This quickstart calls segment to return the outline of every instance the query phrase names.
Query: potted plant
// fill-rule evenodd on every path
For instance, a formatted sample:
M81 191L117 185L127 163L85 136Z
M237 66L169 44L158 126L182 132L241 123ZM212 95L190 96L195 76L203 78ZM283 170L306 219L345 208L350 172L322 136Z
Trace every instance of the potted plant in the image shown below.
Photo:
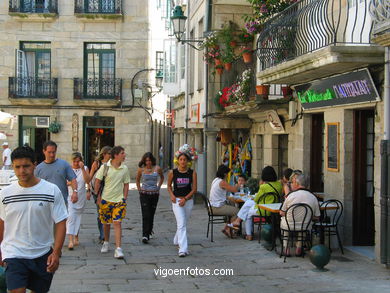
M215 69L218 75L222 75L224 68L224 66L222 65L217 65L216 64Z
M209 48L209 49L205 51L204 56L204 61L208 64L212 64L216 63L216 60L220 60L221 57L219 48Z
M219 49L218 41L218 37L216 33L215 32L211 32L211 33L207 35L203 41L203 42L200 47L202 49L208 48L209 49Z
M244 104L248 99L248 98L250 91L251 84L252 78L252 73L251 69L247 69L238 77L236 83L233 84L229 89L230 96L229 97L229 102L232 103Z
M221 55L225 70L227 71L231 70L233 61L237 58L236 57L234 53L234 49L230 47L231 48L226 48L226 49L221 51Z
M61 127L60 123L57 122L57 120L53 121L55 122L50 123L48 130L49 132L54 133L58 133L60 131Z
M229 97L229 87L224 87L222 90L218 91L215 97L214 102L216 105L218 109L222 110L226 109L224 108L230 105L229 101L228 103Z
M240 42L246 45L253 42L254 37L255 36L247 31L248 30L242 29L238 35L238 38Z
M243 46L242 48L241 46L241 55L243 58L244 63L251 63L252 61L253 50L252 48L247 46Z
M268 99L269 91L269 87L271 86L263 84L261 85L257 85L256 88L256 93L262 97L264 99Z
M292 91L291 87L287 86L282 86L281 89L283 96L284 97L286 98L291 97L292 93Z

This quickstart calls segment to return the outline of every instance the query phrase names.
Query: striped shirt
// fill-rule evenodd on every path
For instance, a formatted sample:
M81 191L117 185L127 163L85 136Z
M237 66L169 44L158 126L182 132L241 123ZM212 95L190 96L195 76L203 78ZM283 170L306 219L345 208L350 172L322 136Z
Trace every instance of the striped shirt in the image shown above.
M32 259L37 258L47 253L50 249L54 242L53 229L53 224L63 221L68 217L64 200L60 190L56 185L41 179L39 183L34 186L27 188L21 187L17 181L0 191L0 217L4 222L4 237L1 245L2 259L11 258L17 258Z

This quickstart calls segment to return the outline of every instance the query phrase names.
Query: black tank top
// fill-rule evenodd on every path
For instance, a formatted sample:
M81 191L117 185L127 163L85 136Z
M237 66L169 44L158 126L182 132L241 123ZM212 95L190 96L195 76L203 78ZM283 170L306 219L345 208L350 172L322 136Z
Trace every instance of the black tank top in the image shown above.
M183 173L179 172L177 168L173 170L173 182L174 186L173 193L176 197L183 197L190 193L192 189L193 174L193 170L188 168L187 172Z

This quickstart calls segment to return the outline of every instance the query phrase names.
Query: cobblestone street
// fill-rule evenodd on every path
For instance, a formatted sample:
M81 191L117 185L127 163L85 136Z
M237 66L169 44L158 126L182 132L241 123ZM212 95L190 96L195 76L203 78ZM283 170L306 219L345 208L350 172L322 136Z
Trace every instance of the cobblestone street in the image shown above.
M114 259L113 229L111 233L111 245L109 253L101 255L97 237L95 206L89 201L83 217L80 237L81 245L72 251L67 250L65 243L61 265L54 278L50 292L138 292L258 292L382 292L387 292L390 287L390 272L378 264L348 251L343 255L335 250L326 272L316 272L308 257L302 258L288 258L286 263L277 255L264 249L256 240L251 242L239 238L231 240L221 233L222 224L216 225L213 244L206 236L207 212L202 204L194 205L189 227L190 256L183 258L177 257L177 248L171 243L175 230L175 221L166 188L163 188L155 218L155 237L146 245L140 242L141 230L141 211L137 192L133 187L129 194L127 218L124 222L122 247L126 257L122 260ZM177 268L199 270L211 269L211 275L217 269L232 269L234 276L202 276L198 275L174 276L165 276L166 270ZM155 270L160 271L164 274L156 274Z

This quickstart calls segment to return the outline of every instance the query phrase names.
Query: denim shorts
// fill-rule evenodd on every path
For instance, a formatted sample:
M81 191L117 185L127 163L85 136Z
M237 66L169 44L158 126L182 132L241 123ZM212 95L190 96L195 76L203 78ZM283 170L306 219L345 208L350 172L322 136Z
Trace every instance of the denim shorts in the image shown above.
M106 224L112 223L113 221L117 221L119 222L123 220L121 219L124 219L126 215L126 203L122 201L120 202L112 202L106 201L102 199L100 204L99 207L99 218L101 222L101 223Z
M5 259L6 265L5 273L7 288L8 290L12 290L20 288L26 288L31 290L37 293L45 293L49 291L54 274L47 272L47 261L48 257L52 252L51 248L50 251L44 255L40 257L33 259L9 258Z

